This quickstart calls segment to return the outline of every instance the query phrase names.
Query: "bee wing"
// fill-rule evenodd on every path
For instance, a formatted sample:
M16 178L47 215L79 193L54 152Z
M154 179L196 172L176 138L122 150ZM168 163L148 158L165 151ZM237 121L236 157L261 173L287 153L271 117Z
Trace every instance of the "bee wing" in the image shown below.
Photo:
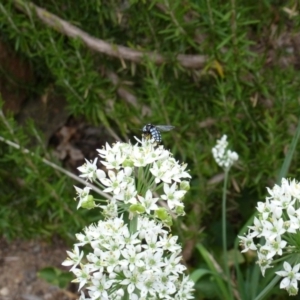
M168 125L155 125L155 126L158 130L163 132L164 131L169 131L174 129L175 127L176 126Z

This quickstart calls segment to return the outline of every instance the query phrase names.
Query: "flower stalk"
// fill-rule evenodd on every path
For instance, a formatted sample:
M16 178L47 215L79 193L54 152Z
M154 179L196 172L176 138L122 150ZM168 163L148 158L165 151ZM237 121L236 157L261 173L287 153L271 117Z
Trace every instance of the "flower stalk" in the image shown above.
M226 219L227 221L226 214L226 201L227 197L226 196L228 181L229 171L232 166L238 159L238 154L235 152L228 149L227 135L223 135L221 139L218 140L216 146L212 148L212 153L215 160L218 165L223 168L225 173L224 180L222 200L222 238L223 250L224 268L226 275L228 288L230 299L234 299L231 281L230 271L228 263L227 246L227 232Z
M232 289L230 272L228 263L227 246L227 231L226 220L227 222L226 213L226 199L227 199L226 195L228 180L228 171L229 170L225 169L225 173L223 189L222 204L222 233L223 247L223 251L224 267L227 279L228 289L232 300L233 298L233 294Z

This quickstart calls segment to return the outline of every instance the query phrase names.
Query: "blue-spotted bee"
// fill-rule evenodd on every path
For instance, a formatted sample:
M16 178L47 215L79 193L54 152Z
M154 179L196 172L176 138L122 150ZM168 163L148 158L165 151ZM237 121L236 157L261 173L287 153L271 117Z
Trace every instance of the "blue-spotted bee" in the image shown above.
M153 141L154 142L158 144L161 143L162 139L161 136L161 132L169 131L175 128L174 126L168 125L156 125L148 124L144 126L142 130L143 134L143 137L146 139L152 139Z

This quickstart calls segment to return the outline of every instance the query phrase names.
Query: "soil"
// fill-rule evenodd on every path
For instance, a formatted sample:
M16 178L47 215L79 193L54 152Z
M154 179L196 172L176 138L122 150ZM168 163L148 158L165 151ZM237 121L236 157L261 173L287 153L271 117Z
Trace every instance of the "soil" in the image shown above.
M37 275L40 269L47 267L55 267L67 272L67 269L60 264L66 259L66 251L71 249L61 241L55 241L50 244L42 241L17 241L7 242L4 238L0 238L0 300L73 300L78 298L75 285L72 285L66 290L61 289L46 282Z

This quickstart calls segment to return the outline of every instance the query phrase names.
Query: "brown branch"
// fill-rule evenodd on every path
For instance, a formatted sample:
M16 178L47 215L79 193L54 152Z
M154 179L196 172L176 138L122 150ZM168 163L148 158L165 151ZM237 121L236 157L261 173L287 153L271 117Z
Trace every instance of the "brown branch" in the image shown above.
M106 71L106 76L110 79L114 86L117 86L117 94L128 103L136 107L138 107L139 106L138 102L137 97L125 88L125 84L124 86L118 76L114 72L108 71L107 73ZM141 116L143 117L147 115L151 115L151 109L146 105L141 105L140 107L141 109Z
M138 106L138 102L136 96L130 93L127 89L123 87L121 82L117 74L111 71L106 71L105 73L106 75L110 80L114 86L118 87L117 90L118 95L129 103L134 106Z
M140 51L119 45L115 45L94 37L85 32L79 28L51 13L46 10L41 8L30 2L26 2L21 0L13 0L16 7L24 13L30 16L32 11L36 13L37 17L44 23L61 33L74 38L80 38L87 47L91 49L109 56L116 57L122 60L127 60L139 63L145 56L157 64L161 64L169 60L159 53L147 51ZM208 57L204 55L192 55L180 54L176 56L177 62L184 67L194 69L203 68L208 60Z

